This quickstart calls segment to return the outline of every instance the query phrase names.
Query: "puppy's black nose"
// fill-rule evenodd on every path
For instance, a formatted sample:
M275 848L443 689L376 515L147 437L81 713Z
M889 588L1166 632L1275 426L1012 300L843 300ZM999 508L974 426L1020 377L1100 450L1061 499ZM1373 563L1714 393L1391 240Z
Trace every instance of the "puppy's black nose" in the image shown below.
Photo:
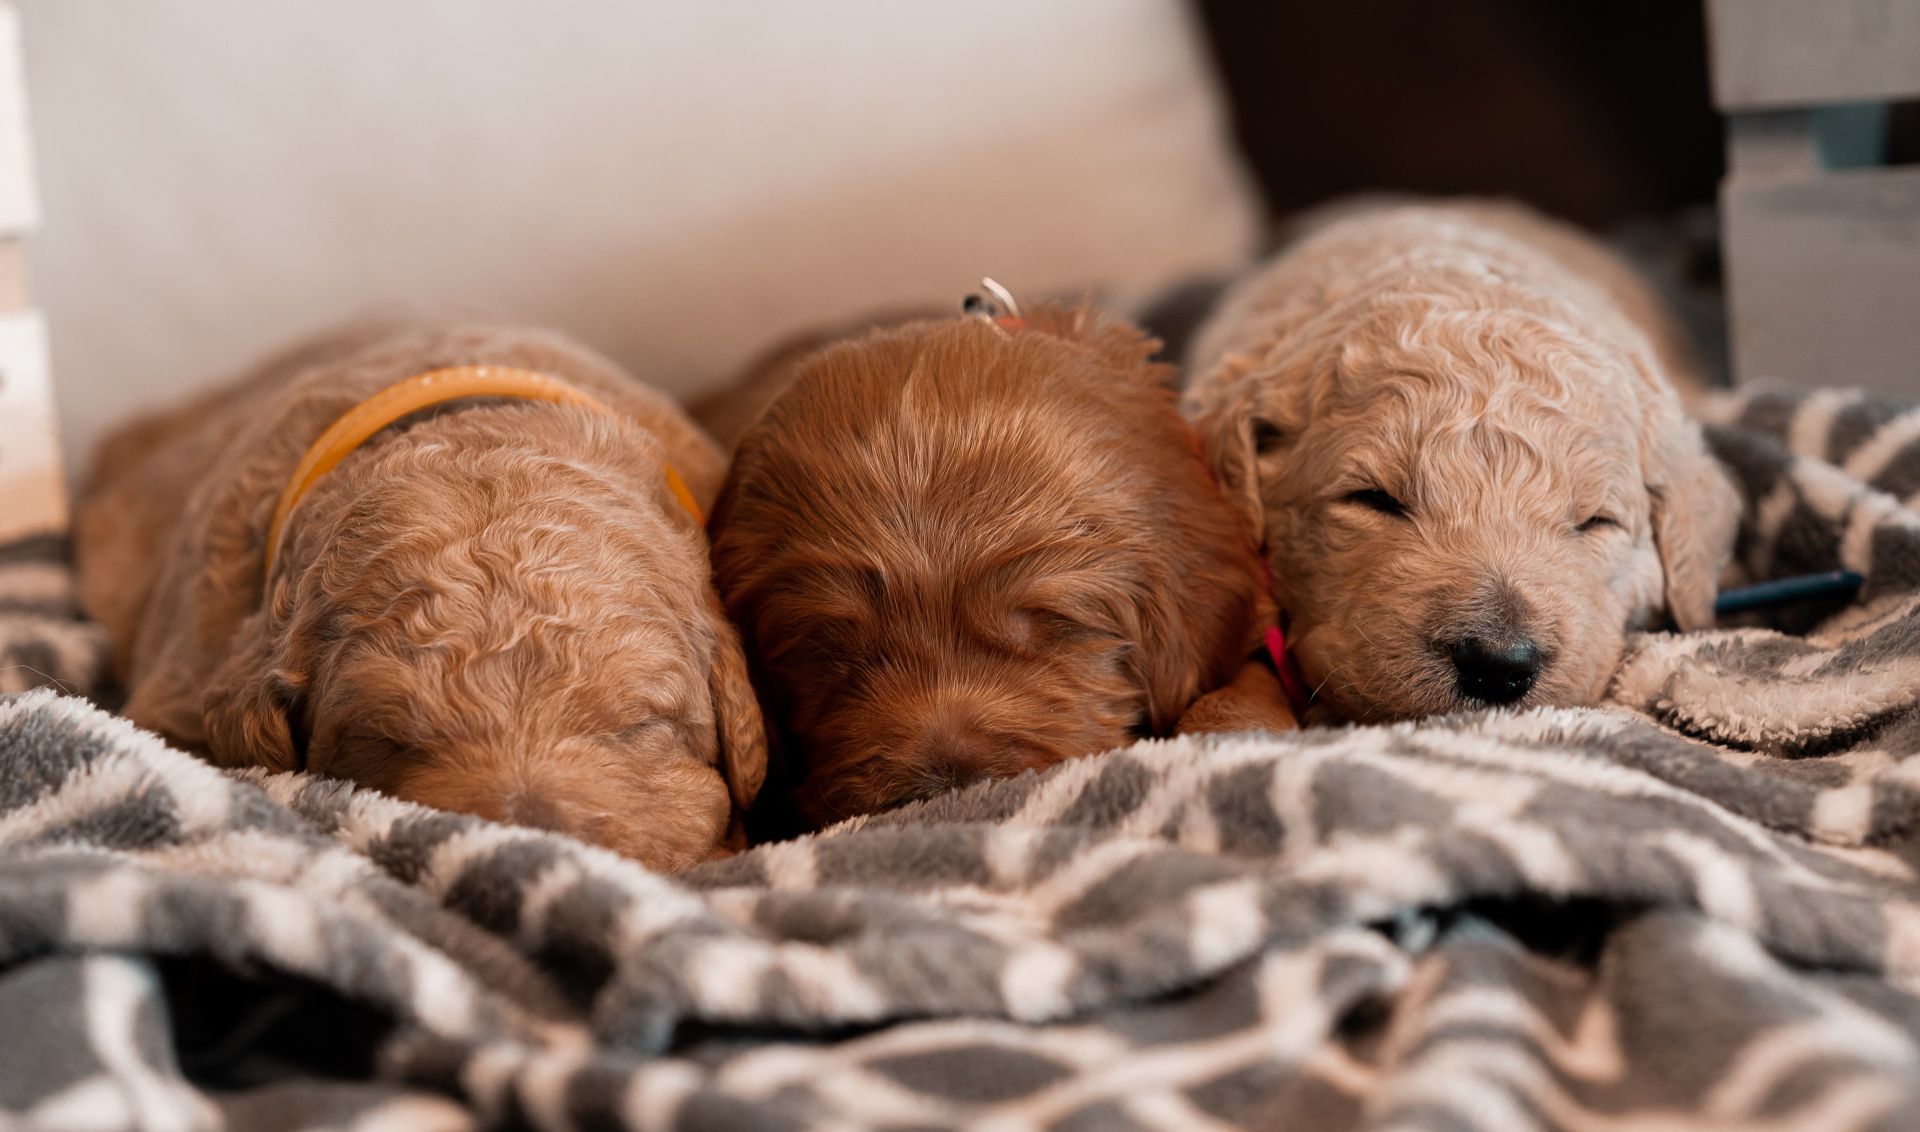
M1489 704L1497 705L1513 703L1525 696L1534 684L1542 668L1541 653L1533 641L1524 639L1512 644L1501 644L1481 638L1468 638L1451 644L1449 652L1457 673L1457 684L1462 695Z

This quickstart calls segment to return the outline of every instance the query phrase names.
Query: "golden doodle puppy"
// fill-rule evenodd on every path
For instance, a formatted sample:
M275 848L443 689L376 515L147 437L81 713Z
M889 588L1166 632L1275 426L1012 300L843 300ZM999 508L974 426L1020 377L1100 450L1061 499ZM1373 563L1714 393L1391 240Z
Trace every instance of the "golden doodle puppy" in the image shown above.
M719 852L765 775L765 734L737 639L717 607L699 511L724 474L720 453L668 399L566 339L538 331L495 327L377 324L336 332L270 359L237 384L131 425L106 441L77 511L76 550L83 600L108 631L130 718L225 765L322 772L426 804L579 835L664 870L686 866ZM330 447L339 464L314 475L314 457Z
M1718 576L1730 557L1739 501L1674 394L1686 357L1652 293L1626 268L1576 232L1517 208L1493 203L1343 208L1228 293L1193 343L1186 409L1197 421L1215 468L1256 526L1296 658L1322 715L1361 720L1404 718L1492 704L1588 705L1600 697L1617 665L1628 629L1669 620L1684 630L1709 626Z
M1249 531L1210 475L1176 403L1169 368L1149 362L1155 341L1086 307L1041 306L1022 317L929 319L889 326L817 349L781 351L752 373L741 394L768 402L737 439L735 460L711 522L716 578L753 663L797 822L810 826L907 802L986 777L1012 775L1171 730L1194 699L1228 680L1238 669L1256 606L1260 574Z

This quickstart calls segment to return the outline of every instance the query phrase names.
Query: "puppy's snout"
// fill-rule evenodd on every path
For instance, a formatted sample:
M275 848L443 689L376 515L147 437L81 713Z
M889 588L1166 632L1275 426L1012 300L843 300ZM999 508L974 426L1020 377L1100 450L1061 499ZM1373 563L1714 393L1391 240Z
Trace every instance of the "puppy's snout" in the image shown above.
M921 770L923 794L937 793L966 786L992 776L999 754L998 747L982 729L970 726L933 728L923 739L918 764Z
M910 796L917 799L930 797L962 788L992 777L988 769L980 763L961 759L945 759L925 765L913 787Z
M1531 690L1543 667L1542 651L1534 641L1524 638L1509 643L1480 637L1469 637L1449 644L1448 651L1456 671L1458 688L1464 697L1494 705L1510 704L1522 698Z

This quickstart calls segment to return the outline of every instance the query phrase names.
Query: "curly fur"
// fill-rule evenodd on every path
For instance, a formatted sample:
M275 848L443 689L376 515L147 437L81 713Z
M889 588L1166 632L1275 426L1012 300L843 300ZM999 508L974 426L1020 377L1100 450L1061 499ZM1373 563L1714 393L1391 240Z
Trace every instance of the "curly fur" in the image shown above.
M520 329L380 324L329 334L269 360L237 385L131 425L106 441L77 513L76 548L83 599L108 630L131 718L226 765L308 770L343 777L414 801L577 834L661 868L678 868L715 854L764 775L765 737L735 635L717 610L702 532L665 487L660 465L671 460L701 501L711 500L723 470L718 452L668 400L561 337ZM307 445L347 408L394 381L437 367L478 361L551 372L614 405L616 419L561 406L504 401L444 407L381 432L322 479L294 512L273 578L263 579L263 537L276 496Z
M1211 478L1176 407L1167 368L1147 361L1156 344L1134 328L1076 309L1041 307L1012 332L970 318L909 322L787 360L786 387L744 432L712 523L716 577L752 659L801 819L809 825L894 805L986 776L1010 775L1116 746L1138 732L1166 733L1193 699L1231 676L1246 641L1260 576L1247 529ZM763 391L774 378L761 368L750 384Z
M1467 637L1529 638L1547 661L1525 703L1563 705L1594 703L1615 670L1627 629L1669 617L1683 629L1710 625L1715 583L1731 552L1738 497L1683 414L1672 384L1688 363L1655 299L1632 273L1578 233L1508 205L1467 204L1342 209L1230 293L1197 338L1189 362L1195 379L1186 400L1217 470L1257 527L1302 668L1325 713L1355 719L1411 717L1465 707L1446 647ZM1356 502L1353 492L1383 491L1407 507L1397 516Z

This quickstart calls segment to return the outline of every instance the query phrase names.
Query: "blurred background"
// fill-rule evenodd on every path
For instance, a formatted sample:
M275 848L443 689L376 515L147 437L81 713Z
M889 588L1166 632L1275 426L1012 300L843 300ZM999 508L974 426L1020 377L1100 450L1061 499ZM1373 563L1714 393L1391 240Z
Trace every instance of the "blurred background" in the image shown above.
M43 217L28 246L34 294L48 321L68 466L80 467L102 427L227 374L289 336L376 306L462 304L567 328L650 382L684 394L711 387L765 344L794 330L880 306L953 304L990 273L1025 291L1140 287L1236 263L1258 240L1260 207L1233 145L1197 18L1176 0L987 0L941 5L883 0L571 0L561 5L530 0L25 0L20 4Z
M34 302L47 314L67 466L80 466L104 426L229 374L284 338L373 307L460 304L568 328L650 381L685 395L712 388L761 347L794 330L876 307L955 302L985 273L1031 293L1092 289L1131 309L1179 282L1218 278L1243 266L1287 214L1343 193L1378 190L1511 195L1602 232L1653 267L1719 357L1722 226L1714 205L1727 169L1727 125L1715 108L1707 7L1802 48L1809 38L1781 21L1810 12L1871 50L1920 41L1913 0L1622 0L1577 4L1513 0L1315 4L1245 0L981 0L954 6L879 0L570 0L354 0L264 4L251 0L19 0L38 174L40 227L27 244ZM1914 214L1839 219L1856 244L1920 256ZM1766 100L1721 92L1721 100L1775 124L1799 121ZM1880 136L1911 132L1911 115L1896 105Z
M1340 194L1389 188L1426 192L1511 195L1588 226L1603 227L1712 203L1724 165L1721 122L1711 103L1704 8L1691 0L1610 0L1606 3L1540 3L1535 0L1465 0L1318 4L1199 0L1198 8L1234 114L1236 140L1256 173L1270 209L1283 213Z

